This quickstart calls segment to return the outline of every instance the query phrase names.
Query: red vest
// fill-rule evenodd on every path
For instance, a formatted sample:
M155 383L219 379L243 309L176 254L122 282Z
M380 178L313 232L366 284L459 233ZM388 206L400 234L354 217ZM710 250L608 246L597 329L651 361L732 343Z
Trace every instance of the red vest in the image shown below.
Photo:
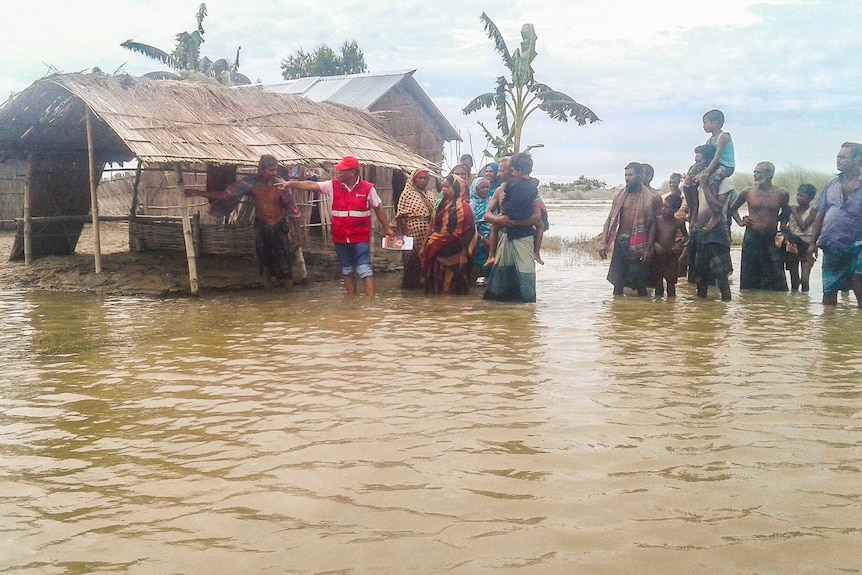
M373 186L369 181L360 180L352 190L348 190L339 179L332 180L333 188L333 194L331 218L332 226L332 243L357 243L370 241L371 223L371 211L368 198Z

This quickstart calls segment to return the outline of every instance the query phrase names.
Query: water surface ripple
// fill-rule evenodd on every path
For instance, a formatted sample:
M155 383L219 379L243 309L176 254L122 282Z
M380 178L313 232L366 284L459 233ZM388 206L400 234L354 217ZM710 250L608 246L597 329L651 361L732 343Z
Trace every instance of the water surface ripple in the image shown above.
M862 362L859 352L861 315L845 300L837 310L824 310L814 295L735 293L733 302L699 301L685 284L676 301L611 297L604 264L578 255L552 257L539 274L539 304L522 306L400 293L396 278L382 278L377 301L348 300L337 286L311 286L289 297L246 293L166 300L13 292L0 294L0 457L0 571L12 573L591 573L861 573Z

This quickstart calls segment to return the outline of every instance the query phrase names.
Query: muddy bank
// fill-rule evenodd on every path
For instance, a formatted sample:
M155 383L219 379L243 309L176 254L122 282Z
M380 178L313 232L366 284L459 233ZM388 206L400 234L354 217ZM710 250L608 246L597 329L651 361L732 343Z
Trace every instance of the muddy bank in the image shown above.
M127 225L123 223L103 223L100 227L102 274L94 273L94 256L92 226L85 226L74 255L66 256L53 256L37 259L30 265L8 261L15 235L13 231L0 231L0 289L24 289L78 292L118 295L148 295L159 296L186 295L190 294L188 266L184 251L155 251L133 252L129 250ZM203 293L215 291L262 289L262 283L254 257L204 256L198 259L199 290ZM339 281L340 273L332 246L312 240L303 246L310 282ZM381 273L398 270L400 260L396 254L382 252L375 255L375 270Z

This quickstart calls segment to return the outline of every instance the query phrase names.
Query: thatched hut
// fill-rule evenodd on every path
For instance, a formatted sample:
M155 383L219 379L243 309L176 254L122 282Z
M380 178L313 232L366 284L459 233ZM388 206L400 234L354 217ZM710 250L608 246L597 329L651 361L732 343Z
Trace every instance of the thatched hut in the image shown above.
M296 96L267 92L258 88L225 88L212 85L116 76L70 74L46 77L38 81L0 108L0 160L23 160L26 183L17 249L26 261L40 255L73 253L84 222L92 220L96 234L96 272L100 271L98 240L98 187L105 164L137 161L138 181L145 170L173 173L180 192L190 178L199 175L203 185L215 190L233 180L238 172L255 170L261 154L273 154L285 167L316 166L326 169L346 155L355 155L372 173L376 167L406 171L421 167L436 168L433 164L393 139L375 116L361 110L337 104L315 102ZM193 208L181 193L177 195L181 208L182 242L189 258L190 276L194 276L195 253L209 253L205 235L192 229ZM173 222L168 218L146 221L138 216L136 185L129 215L132 246L145 227ZM231 231L231 237L250 242L251 230L212 224ZM196 291L196 278L192 278L192 292ZM220 249L211 241L210 249Z

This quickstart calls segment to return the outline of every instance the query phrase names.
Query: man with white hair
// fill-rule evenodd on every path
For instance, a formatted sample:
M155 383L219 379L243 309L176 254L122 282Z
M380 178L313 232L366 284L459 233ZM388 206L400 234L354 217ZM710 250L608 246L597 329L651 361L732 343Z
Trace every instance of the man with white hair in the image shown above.
M731 208L732 215L737 224L746 228L743 240L740 276L740 289L756 289L774 291L788 291L785 269L785 256L781 244L782 236L777 236L779 229L786 229L790 213L788 191L773 184L772 179L776 170L771 162L760 162L755 167L753 174L754 184L743 190ZM738 210L744 203L748 204L748 215L740 218Z

